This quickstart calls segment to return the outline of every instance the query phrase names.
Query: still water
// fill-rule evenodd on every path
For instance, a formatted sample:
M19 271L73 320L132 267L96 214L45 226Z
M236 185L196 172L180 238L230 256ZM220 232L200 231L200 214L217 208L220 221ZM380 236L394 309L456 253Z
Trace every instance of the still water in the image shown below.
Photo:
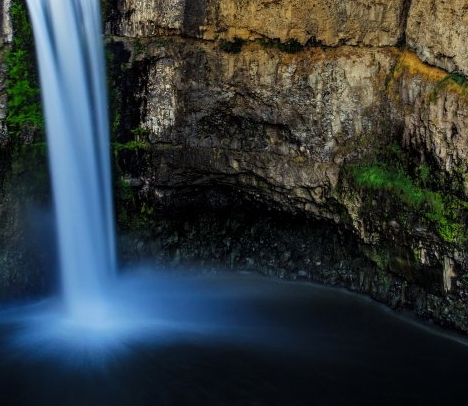
M468 346L461 340L455 340L405 318L367 299L344 291L307 283L285 282L249 274L185 275L171 276L162 273L155 275L129 274L121 278L108 296L116 311L95 324L75 325L62 317L59 302L52 300L4 310L0 314L0 396L2 405L284 405L445 405L454 402L465 405L468 376Z

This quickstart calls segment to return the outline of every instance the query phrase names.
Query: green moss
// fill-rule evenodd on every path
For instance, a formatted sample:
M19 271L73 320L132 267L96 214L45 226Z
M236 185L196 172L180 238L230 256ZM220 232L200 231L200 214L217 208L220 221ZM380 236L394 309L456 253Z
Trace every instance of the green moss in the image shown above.
M25 4L23 0L14 0L11 5L10 14L11 15L14 37L10 50L7 51L5 60L8 78L7 80L8 112L6 122L10 135L18 137L22 135L28 138L37 132L43 133L44 124L43 119L34 50L33 35Z
M8 147L1 150L0 179L0 190L8 177L15 184L16 192L23 199L34 199L38 201L48 201L50 194L46 151L47 147L44 138L44 127L32 29L24 0L12 0L10 10L13 33L13 39L11 45L6 47L4 56L7 76L6 85L7 103L8 109L5 121L8 130L9 140Z
M431 170L428 164L427 163L423 163L417 167L416 170L416 174L419 181L424 187L426 187L431 179Z
M434 88L430 93L428 98L430 102L435 102L439 97L440 92L452 91L464 96L466 96L468 89L468 82L466 77L460 73L452 72L443 77L442 79L437 82Z
M460 86L464 86L464 88L467 84L467 78L463 75L459 73L453 72L449 74L448 74L446 79L454 82Z
M468 216L468 203L452 194L439 190L431 190L425 186L430 175L428 165L420 165L415 172L421 176L417 179L413 179L401 166L394 167L382 162L375 162L372 164L354 167L352 172L354 182L360 187L378 191L385 191L391 194L409 210L418 213L434 229L442 240L448 243L463 243L468 241L468 235L465 225L465 220Z
M422 189L414 185L413 181L404 173L402 169L392 170L379 165L374 166L359 166L354 169L354 181L360 186L376 190L385 190L399 197L404 203L410 207L419 209L426 200L425 191Z
M142 42L140 38L139 39L138 37L133 40L133 48L135 56L138 56L142 54L145 50L145 46Z
M413 258L415 261L415 262L419 263L421 259L420 252L419 248L415 247L413 247Z
M123 143L117 142L112 142L111 145L115 155L122 151L133 151L142 149L146 149L148 146L148 144L144 142L140 141L139 141L134 140Z
M242 49L242 47L245 42L246 41L238 37L235 37L233 41L223 40L220 44L220 49L225 52L230 53L239 53Z
M140 127L136 127L130 131L132 134L138 138L145 138L150 134L150 130L146 128Z
M366 246L362 248L368 258L376 265L378 269L385 271L387 271L389 267L390 261L390 257L388 252L383 250L376 250L374 247Z

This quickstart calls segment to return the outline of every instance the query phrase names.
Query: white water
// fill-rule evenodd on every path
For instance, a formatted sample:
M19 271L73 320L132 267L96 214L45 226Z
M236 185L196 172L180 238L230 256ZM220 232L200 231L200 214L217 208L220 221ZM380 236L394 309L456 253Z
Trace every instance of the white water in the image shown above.
M33 27L37 51L44 108L59 246L59 258L62 278L63 294L69 315L74 318L88 321L105 317L105 290L116 269L109 142L107 102L100 6L98 0L27 0Z

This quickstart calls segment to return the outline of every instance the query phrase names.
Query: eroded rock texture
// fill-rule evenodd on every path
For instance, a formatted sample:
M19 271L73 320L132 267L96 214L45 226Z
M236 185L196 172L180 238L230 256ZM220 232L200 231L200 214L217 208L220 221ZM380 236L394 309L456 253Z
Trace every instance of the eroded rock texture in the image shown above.
M207 33L218 33L226 30L228 38L236 35L254 38L260 36L272 38L278 38L283 41L292 38L297 38L303 44L310 41L329 46L335 46L340 44L381 46L386 45L394 45L401 36L403 27L399 24L403 9L403 0L377 1L305 1L294 0L285 2L281 1L247 0L239 1L222 0L218 3L216 13L212 14L205 29Z
M448 71L458 71L468 75L468 45L466 40L468 32L468 3L464 0L441 1L433 0L412 0L410 9L406 34L409 46L414 49L422 60L430 64L438 66Z
M336 50L311 49L292 56L253 45L246 47L243 52L233 55L221 52L210 44L192 46L174 40L163 48L153 48L148 60L137 62L133 70L145 69L145 86L140 97L138 114L141 118L140 124L147 136L143 139L159 150L158 168L150 168L152 187L165 183L174 188L188 182L183 173L198 177L197 183L244 184L262 196L292 210L304 210L334 216L328 208L327 198L332 198L343 162L360 152L353 148L359 144L367 144L368 136L385 137L382 123L390 118L379 86L390 71L395 55L393 51L384 50L376 52L366 49L341 48ZM264 188L256 188L263 183Z
M12 32L11 22L10 15L11 0L3 0L1 4L0 21L2 44L3 45L11 42L13 33Z
M374 46L396 45L403 33L404 25L400 23L405 18L406 8L406 0L377 1L373 0L347 1L338 0L330 1L321 0L305 1L294 0L286 1L252 0L233 1L229 0L199 0L189 1L179 0L175 1L161 0L155 2L128 0L121 0L118 5L119 18L114 23L118 27L114 32L119 35L143 37L157 34L159 29L176 30L180 33L189 34L208 39L241 37L251 39L262 37L277 38L283 41L294 38L303 44L310 41L329 46L335 46L340 44Z
M122 176L143 203L151 206L178 205L183 199L195 202L204 189L225 188L248 200L331 222L352 231L363 253L380 269L402 278L406 283L422 286L431 297L407 299L422 313L465 329L458 304L462 304L468 253L464 239L458 235L463 220L458 211L468 196L468 149L467 91L463 74L467 73L465 1L448 2L395 0L389 1L254 0L136 1L118 1L107 24L111 47L120 60L120 142L139 141L141 147L121 153ZM396 144L399 152L390 159L393 168L411 190L399 190L400 185L373 187L358 186L353 178L354 168L382 165ZM423 194L428 200L413 207L404 193ZM450 204L434 207L441 195L451 196ZM405 289L401 283L394 292L404 303ZM359 289L375 293L376 280ZM457 321L444 320L444 311L456 315Z

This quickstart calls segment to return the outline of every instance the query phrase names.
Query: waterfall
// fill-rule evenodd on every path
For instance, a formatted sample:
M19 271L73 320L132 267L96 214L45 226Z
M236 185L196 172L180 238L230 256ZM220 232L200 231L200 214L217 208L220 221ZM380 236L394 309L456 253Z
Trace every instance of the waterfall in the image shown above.
M99 315L104 303L102 299L109 279L115 274L116 264L109 142L108 117L104 57L99 0L27 0L34 32L39 68L47 135L49 159L57 224L59 259L64 299L70 316L86 321Z

